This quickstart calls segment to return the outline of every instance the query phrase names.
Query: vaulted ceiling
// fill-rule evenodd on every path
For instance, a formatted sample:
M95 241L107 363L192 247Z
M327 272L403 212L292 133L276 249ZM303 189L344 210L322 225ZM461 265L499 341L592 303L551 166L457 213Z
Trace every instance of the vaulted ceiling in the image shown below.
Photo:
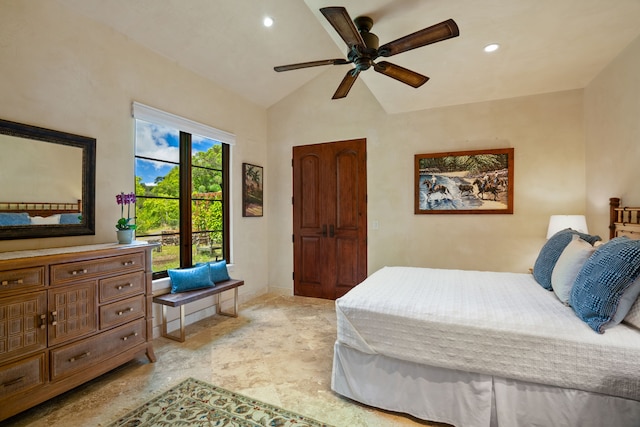
M430 77L427 83L416 89L371 70L362 72L356 84L365 84L386 111L394 113L581 88L585 86L632 41L640 35L640 0L344 0L330 3L318 0L55 0L94 20L100 22L140 44L259 105L269 107L330 68L342 67L345 73L352 65L326 66L276 73L273 66L324 59L346 58L347 47L318 9L328 6L345 6L352 19L363 14L374 20L372 31L383 44L450 18L456 20L461 36L392 56L386 60ZM502 48L492 53L484 53L483 46L498 42ZM261 24L265 16L273 17L274 25L268 29ZM326 95L329 100L340 83L339 78L333 87L326 87Z

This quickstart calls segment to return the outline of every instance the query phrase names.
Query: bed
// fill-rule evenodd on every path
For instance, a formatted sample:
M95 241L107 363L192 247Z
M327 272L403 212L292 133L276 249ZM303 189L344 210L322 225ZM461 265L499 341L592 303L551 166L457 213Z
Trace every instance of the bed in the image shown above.
M81 200L72 202L0 202L0 226L19 226L71 224L81 224L82 205Z
M336 301L337 327L332 376L332 389L343 396L371 406L412 415L420 419L451 424L458 427L517 426L640 426L640 303L636 302L640 287L640 242L639 208L620 208L619 199L611 199L611 233L609 242L594 247L595 238L568 229L549 239L541 251L532 274L401 267L383 267ZM618 286L613 309L594 288L605 282L612 289ZM624 273L611 279L608 270L622 252L625 262ZM572 248L581 248L581 262L572 261L570 273L557 273L570 264L567 260ZM541 284L544 273L554 278L555 289L549 289ZM561 293L563 281L572 284L566 304ZM542 265L553 251L553 266L546 273ZM562 238L565 243L553 246Z

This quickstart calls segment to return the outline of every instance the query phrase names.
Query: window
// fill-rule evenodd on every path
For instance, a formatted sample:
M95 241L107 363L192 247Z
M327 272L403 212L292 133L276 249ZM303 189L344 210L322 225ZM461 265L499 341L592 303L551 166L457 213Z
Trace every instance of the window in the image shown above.
M166 277L168 268L191 267L195 263L224 259L229 262L229 151L229 144L219 140L231 135L134 103L134 112L136 131L135 162L136 222L136 238L160 244L153 258L153 278ZM204 131L205 135L192 132Z

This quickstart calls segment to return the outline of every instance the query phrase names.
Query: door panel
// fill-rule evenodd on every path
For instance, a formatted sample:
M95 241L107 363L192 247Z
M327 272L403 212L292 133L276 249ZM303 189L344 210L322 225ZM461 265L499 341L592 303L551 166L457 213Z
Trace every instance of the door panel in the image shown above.
M337 286L343 286L354 287L354 281L357 285L358 277L358 259L359 255L357 239L341 238L337 240L337 258L344 261L337 264Z
M299 201L302 215L300 227L304 228L316 228L320 226L320 199L320 190L319 186L321 181L320 174L320 160L317 155L313 154L302 157L301 161L301 166L300 184L302 188Z
M338 153L335 159L336 169L336 218L335 222L338 229L343 229L347 228L354 229L358 227L358 172L357 153L350 150Z
M366 140L357 140L293 147L293 196L294 294L299 295L335 299L366 278Z

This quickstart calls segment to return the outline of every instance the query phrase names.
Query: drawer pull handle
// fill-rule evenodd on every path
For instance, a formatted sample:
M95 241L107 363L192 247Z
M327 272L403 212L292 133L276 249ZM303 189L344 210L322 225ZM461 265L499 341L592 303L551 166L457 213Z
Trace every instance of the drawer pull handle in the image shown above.
M87 269L81 269L79 270L75 270L71 271L71 275L85 274L87 273Z
M16 279L14 280L3 280L1 283L2 286L5 286L18 284L22 284L24 283L23 279Z
M131 260L132 261L126 261L121 264L124 266L130 266L135 265L135 261Z
M138 333L137 332L133 332L133 333L127 336L122 337L123 342L124 341L128 340L128 338L130 338L138 336Z
M125 285L119 285L115 288L117 288L117 290L121 290L126 287L133 287L133 283L129 283Z
M57 325L57 311L53 311L52 313L51 311L51 316L52 320L51 325L53 326Z
M46 327L46 314L41 314L43 315L40 315L41 322L39 326L40 329L45 329Z
M118 311L117 314L119 316L123 315L124 313L133 312L134 309L133 308L129 308L127 309L126 309L122 311Z
M77 360L79 360L87 357L91 354L88 351L78 356L71 357L69 360L69 362L74 362Z
M8 387L19 383L25 380L25 376L21 376L12 380L7 381L2 384L3 387Z

